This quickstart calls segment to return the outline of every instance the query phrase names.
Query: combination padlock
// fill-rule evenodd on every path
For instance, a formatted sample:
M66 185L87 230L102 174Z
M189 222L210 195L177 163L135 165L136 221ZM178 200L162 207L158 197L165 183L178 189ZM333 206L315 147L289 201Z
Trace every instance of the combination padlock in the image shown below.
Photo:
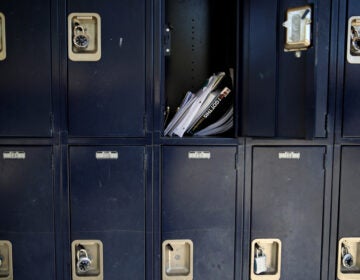
M87 251L84 249L80 249L77 253L77 268L79 272L84 273L89 271L91 266L91 260L88 255Z
M255 274L259 274L263 273L267 271L266 260L266 254L265 256L264 251L261 247L257 247L259 248L256 248L256 255L254 259L254 272Z
M73 32L73 43L77 49L86 49L89 45L89 37L86 32L86 28L81 25L77 24L78 25L75 25Z
M342 250L342 265L346 268L348 269L353 267L354 265L354 260L352 255L350 254L347 246L343 245Z

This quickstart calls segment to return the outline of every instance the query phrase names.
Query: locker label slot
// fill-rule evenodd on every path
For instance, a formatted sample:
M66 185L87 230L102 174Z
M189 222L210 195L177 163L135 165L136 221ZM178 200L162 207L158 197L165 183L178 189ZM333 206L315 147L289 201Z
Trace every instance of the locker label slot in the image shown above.
M13 280L13 267L12 246L11 242L7 241L0 240L0 280Z
M96 159L101 160L117 160L118 158L118 152L116 151L97 151L95 157L96 155Z
M22 151L9 151L7 152L3 152L3 159L25 159L26 157L26 153Z
M295 159L299 160L301 157L301 153L299 152L290 151L286 151L284 152L279 152L278 154L278 158L281 159Z
M188 154L188 158L191 159L211 159L211 153L208 151L190 151Z
M6 39L5 22L5 18L4 14L0 12L0 61L5 59L6 57Z

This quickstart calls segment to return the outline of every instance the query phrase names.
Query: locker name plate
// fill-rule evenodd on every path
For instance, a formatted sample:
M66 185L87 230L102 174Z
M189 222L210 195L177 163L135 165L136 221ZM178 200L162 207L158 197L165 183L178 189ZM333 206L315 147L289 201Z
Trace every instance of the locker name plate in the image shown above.
M191 159L210 159L211 157L211 153L208 151L190 151L188 154L188 158Z
M7 152L3 152L3 159L25 159L26 157L26 153L22 151L9 151Z
M290 151L292 152L286 151L284 152L279 152L278 157L280 159L297 159L299 160L301 156L300 152L296 152Z
M118 158L118 152L114 151L100 151L96 152L96 159L101 160L117 160Z

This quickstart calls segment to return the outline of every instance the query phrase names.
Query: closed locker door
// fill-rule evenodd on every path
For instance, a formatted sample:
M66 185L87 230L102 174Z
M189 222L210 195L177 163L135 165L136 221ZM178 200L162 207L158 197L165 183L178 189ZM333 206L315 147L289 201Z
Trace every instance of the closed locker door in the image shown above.
M76 61L68 60L68 89L69 111L69 134L73 136L100 136L139 137L144 136L145 90L145 29L146 25L145 18L145 1L139 0L113 0L109 1L81 0L68 1L68 14L73 13L96 13L100 16L101 28L101 34L93 34L89 31L90 40L97 36L101 43L101 58L97 61Z
M339 223L339 238L346 237L360 237L360 202L359 204L360 196L360 190L359 186L360 178L360 147L345 147L342 149L341 168L340 202Z
M360 113L359 109L360 103L360 99L358 82L358 78L360 74L360 65L357 63L351 63L347 60L346 53L346 45L350 39L347 30L339 31L345 33L346 42L339 42L340 45L345 46L344 57L345 62L344 77L344 91L343 121L343 137L360 137ZM360 2L356 0L348 0L347 3L346 28L348 27L348 20L352 17L360 17Z
M1 44L0 51L6 46L6 58L0 61L0 136L46 137L51 136L51 58L51 44L50 1L46 0L36 0L32 1L18 0L13 1L1 1L0 6L0 11L4 16L4 21L1 21L0 25L5 25L5 33L0 32L0 37L6 37L6 44Z
M100 146L96 147L70 147L70 177L71 221L71 240L100 240L103 244L104 279L110 280L125 279L144 280L145 270L145 190L144 167L144 147L109 147Z
M360 271L360 202L360 190L359 186L360 174L360 147L356 146L348 147L342 147L341 158L340 194L340 199L338 223L337 256L337 279L359 279Z
M190 239L193 243L193 270L194 280L206 279L211 280L234 280L235 225L236 175L235 163L236 153L236 147L182 147L164 147L162 158L162 240Z
M322 239L324 184L324 160L325 148L319 147L254 147L253 152L252 178L251 239L280 239L282 247L281 258L281 279L304 280L319 280L321 275ZM263 252L270 258L269 252Z
M14 279L28 280L39 279L55 279L54 239L53 208L53 187L52 164L52 149L49 147L0 147L1 154L0 165L0 240L6 240L12 242L13 252L13 259Z

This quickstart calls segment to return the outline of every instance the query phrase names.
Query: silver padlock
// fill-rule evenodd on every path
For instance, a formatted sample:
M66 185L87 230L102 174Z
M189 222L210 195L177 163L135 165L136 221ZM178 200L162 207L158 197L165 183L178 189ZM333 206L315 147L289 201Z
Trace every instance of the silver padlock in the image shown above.
M81 25L77 24L76 24L73 31L73 42L76 48L81 49L85 49L88 47L89 43L89 37L86 32L86 28Z
M3 262L3 258L0 254L0 269L2 266Z
M77 267L78 271L84 273L89 271L91 266L91 260L88 255L87 251L84 249L79 249L77 253Z
M263 249L264 248L258 247L254 250L256 250L256 255L254 261L254 272L255 274L259 274L263 273L267 271L266 262L266 256Z

